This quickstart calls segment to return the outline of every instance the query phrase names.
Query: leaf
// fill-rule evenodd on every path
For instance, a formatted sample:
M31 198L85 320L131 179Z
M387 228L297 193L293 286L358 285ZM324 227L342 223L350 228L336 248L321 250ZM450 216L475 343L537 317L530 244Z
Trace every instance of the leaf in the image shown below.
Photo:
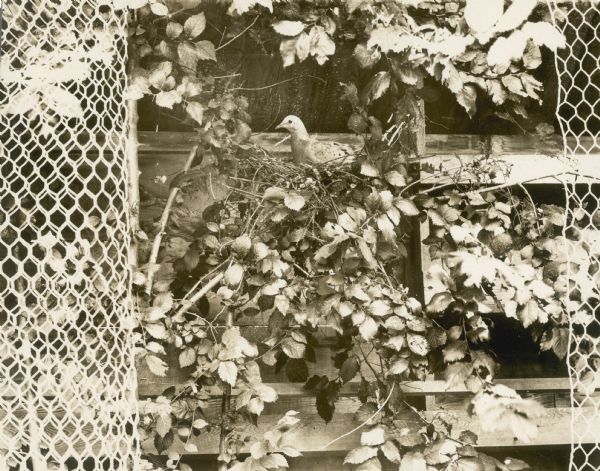
M467 0L464 10L464 17L467 24L472 31L476 33L484 32L490 29L495 25L502 15L504 11L504 0Z
M375 457L359 465L355 468L354 467L354 471L382 471L381 463L380 463L379 459Z
M461 457L456 464L456 471L486 471L483 462L479 458L475 457Z
M566 38L554 25L548 22L528 22L523 25L522 30L526 37L532 39L535 44L539 46L545 46L554 52L558 49L566 47Z
M187 41L181 42L178 46L177 50L180 64L191 71L196 71L198 61L203 60L208 60L217 61L215 47L213 43L206 40L205 40L194 43Z
M196 352L194 348L189 347L182 351L179 355L179 363L180 367L184 368L190 366L194 364L196 360Z
M391 79L390 73L387 71L380 71L375 74L368 83L363 91L362 98L365 105L369 105L369 104L383 96L390 87Z
M537 4L537 0L513 0L512 2L495 26L495 31L502 32L511 31L517 28L530 16Z
M399 469L399 471L427 471L427 464L421 452L412 451L403 455L402 458Z
M299 35L305 28L305 24L300 21L292 21L285 20L274 23L272 26L275 31L280 34L284 36L289 36L291 37Z
M181 103L182 99L180 93L176 90L172 90L170 91L162 91L156 95L155 100L156 104L161 107L172 109L173 105L176 104Z
M475 86L471 85L465 85L457 94L456 92L457 101L467 112L471 119L474 115L476 110L477 92Z
M529 40L523 56L523 62L524 66L528 69L535 69L539 67L542 63L542 57L541 52L539 47L533 40Z
M369 341L374 337L378 330L377 324L371 317L367 317L361 324L359 327L359 331L364 340Z
M389 303L385 301L381 300L374 300L369 306L369 312L374 316L379 317L388 315L392 313L392 309Z
M173 444L174 438L174 434L172 430L171 430L162 437L158 434L155 434L154 439L154 445L159 454L166 450Z
M153 13L158 16L164 16L168 15L169 11L167 6L161 3L157 2L153 3L151 3L150 8L152 12Z
M28 88L18 93L9 97L8 101L0 111L9 114L24 114L29 112L39 104L39 96L37 93L33 93ZM142 94L137 98L141 98Z
M184 31L186 35L189 39L193 39L200 35L205 30L206 24L206 19L204 13L200 13L190 17L185 21L184 26Z
M352 380L360 370L360 365L356 357L352 356L344 361L340 369L340 377L344 382L348 382Z
M388 375L399 375L403 373L407 370L409 366L409 362L408 358L400 358L393 362L388 371Z
M168 366L165 361L153 355L146 355L145 360L148 367L153 374L157 376L165 376L168 370Z
M305 203L305 199L300 195L296 193L291 192L286 194L284 198L284 202L285 206L294 211L300 211L304 207Z
M376 49L371 49L366 46L366 44L359 44L355 47L353 55L356 60L361 68L369 68L375 65L381 58L381 53Z
M392 185L398 187L403 187L407 185L407 183L405 177L399 172L395 170L385 173L385 177L386 181Z
M527 43L527 37L522 31L516 31L507 37L500 37L493 43L488 52L487 59L488 64L492 67L497 66L501 68L506 68L514 61L521 59L523 57Z
M361 164L360 174L370 177L378 177L379 175L379 170L371 164L367 162L365 162Z
M433 295L426 308L427 312L435 314L439 314L444 313L449 306L453 303L454 299L450 292L441 292Z
M146 324L145 326L145 330L150 336L154 338L163 340L166 339L166 329L164 325L159 323L154 323L156 324Z
M429 351L429 345L426 338L421 335L408 332L406 337L407 343L410 350L414 353L421 356L426 356Z
M186 111L190 117L196 121L200 126L203 120L204 106L197 102L191 102L186 106Z
M383 427L377 426L370 430L362 432L360 440L361 445L371 446L375 446L382 445L385 441L385 433Z
M148 77L148 80L151 85L158 89L162 89L167 79L171 75L173 64L169 61L163 61L155 66L150 73Z
M281 344L282 351L290 358L303 358L306 348L306 347L303 343L297 342L287 337Z
M160 414L156 419L155 430L157 434L163 437L171 430L172 425L172 421L170 413L165 414Z
M63 116L67 118L83 118L83 109L79 99L73 94L60 86L53 85L49 83L43 83L40 89L43 95L43 100L50 109L60 116Z
M240 15L247 12L256 5L260 5L266 8L272 13L273 9L272 0L233 0L233 1L228 11L228 14L238 14Z
M401 459L400 453L396 445L391 441L386 441L380 448L387 460L393 463L400 463Z
M331 421L335 407L333 400L330 397L327 390L325 389L317 393L316 398L316 405L317 411L320 417L327 423Z
M235 363L231 361L224 361L219 364L218 370L218 374L221 380L234 387L237 379L238 369Z
M230 265L225 272L224 276L224 280L226 284L233 287L238 285L242 280L244 274L244 270L243 266L237 263L233 263L235 264Z
M353 449L347 454L343 462L345 464L360 464L376 456L377 456L377 449L370 446L361 446L361 447Z
M297 358L290 358L286 363L286 374L289 381L294 382L305 382L308 378L309 371L305 360Z
M208 426L209 425L208 422L203 419L199 418L200 419L195 419L193 423L192 422L192 427L195 429L200 430Z
M394 200L395 205L401 212L401 213L407 216L415 216L419 215L420 211L412 200L401 198Z
M171 21L167 24L166 29L166 35L171 39L176 39L183 31L183 26L179 23L172 21Z
M468 346L466 341L453 341L446 346L442 351L444 360L446 363L450 363L461 360L465 357L467 352Z
M394 240L395 236L394 226L393 224L386 214L380 214L376 220L377 226L381 233L384 239L389 242Z

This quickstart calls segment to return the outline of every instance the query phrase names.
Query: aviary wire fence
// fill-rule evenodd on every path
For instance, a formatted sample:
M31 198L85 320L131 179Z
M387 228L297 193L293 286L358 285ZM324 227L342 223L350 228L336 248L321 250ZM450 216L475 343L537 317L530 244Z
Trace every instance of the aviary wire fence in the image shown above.
M590 471L600 469L600 438L591 432L600 421L600 400L594 393L600 385L600 182L597 171L592 175L585 175L575 166L573 157L599 159L594 168L600 168L600 7L598 0L561 2L549 0L549 5L555 26L562 32L566 40L566 47L557 53L556 60L559 88L557 115L562 132L566 165L572 169L563 176L567 213L564 229L564 258L567 283L564 301L570 333L567 363L571 384L572 428L571 471Z
M127 29L125 12L114 10L112 2L96 0L37 0L9 1L4 3L0 71L0 379L0 469L57 469L122 470L134 468L137 458L136 378L133 353L128 250L130 242L129 229L126 149L127 111L125 99Z
M130 235L127 147L127 107L123 96L126 80L126 15L109 0L35 0L3 2L2 11L3 29L0 48L0 396L0 470L11 469L134 469L138 462L136 387L128 254ZM592 424L600 419L599 404L593 393L600 384L600 327L598 307L600 296L600 197L597 182L573 168L564 182L569 211L564 233L566 266L569 283L565 300L571 334L568 364L571 378L574 421ZM564 2L548 1L557 27L566 34L567 47L558 53L556 63L559 76L559 119L564 139L566 159L576 154L598 155L600 120L600 7L597 2L569 2L565 16ZM589 430L573 429L572 470L600 470L600 436L590 440Z

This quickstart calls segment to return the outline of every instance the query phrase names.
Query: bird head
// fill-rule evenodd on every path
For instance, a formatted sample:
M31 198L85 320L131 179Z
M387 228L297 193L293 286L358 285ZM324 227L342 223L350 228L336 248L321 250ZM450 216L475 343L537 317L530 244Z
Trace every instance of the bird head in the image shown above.
M303 137L308 135L307 131L301 119L296 116L292 115L287 115L282 121L275 129L284 129L288 131L293 136Z

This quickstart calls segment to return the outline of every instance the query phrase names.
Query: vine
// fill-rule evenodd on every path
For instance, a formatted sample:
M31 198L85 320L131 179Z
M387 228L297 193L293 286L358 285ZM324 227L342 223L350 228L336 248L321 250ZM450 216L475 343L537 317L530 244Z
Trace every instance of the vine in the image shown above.
M480 178L469 186L456 182L425 190L408 165L417 148L415 124L424 118L420 101L430 95L432 79L450 90L471 117L481 105L510 120L526 116L526 101L539 99L541 84L533 74L541 63L541 46L555 51L564 41L535 0L489 1L482 15L480 1L459 2L331 0L304 1L238 0L213 3L196 0L114 0L115 6L133 8L129 35L137 53L127 92L130 100L150 96L161 108L186 110L185 122L196 129L198 146L171 184L171 196L153 236L154 247L140 239L141 260L149 262L137 273L140 355L154 374L165 375L167 349L177 350L179 366L190 370L188 381L143 404L142 434L147 452L168 453L168 468L190 469L180 461L181 451L196 452L191 436L220 431L219 462L222 470L275 469L288 466L287 458L300 454L285 438L301 418L291 411L257 442L250 431L267 405L277 400L277 391L262 382L259 363L281 370L315 394L317 412L325 422L331 421L343 385L358 380L360 444L344 460L362 471L381 469L383 459L399 465L399 470L527 470L527 465L515 459L503 463L475 449L477 437L470 432L454 433L451 417L419 411L402 392L403 382L441 371L449 386L465 384L474 393L470 408L487 430L507 428L525 442L534 436L540 405L493 381L497 361L488 344L492 331L485 301L491 299L504 313L530 328L542 347L564 357L567 347L566 320L560 294L564 294L565 266L558 250L564 211L553 205L536 207L526 195L520 199L504 188L491 191L481 189L502 169L489 154L473 165ZM365 87L342 83L341 96L353 107L347 127L364 138L364 146L355 165L339 168L294 166L251 144L248 103L230 71L223 69L218 54L246 35L266 52L278 52L285 68L309 59L324 65L342 44L351 44L356 62L371 75ZM409 244L420 221L430 225L428 244L433 262L426 281L434 296L423 305L405 285L404 272ZM335 376L308 375L323 324L335 332ZM212 197L200 216L175 203L201 188ZM259 338L246 337L243 320L261 315L268 323L267 333ZM386 123L372 114L372 104L384 98L394 104L392 117ZM245 449L251 453L244 461L238 456Z

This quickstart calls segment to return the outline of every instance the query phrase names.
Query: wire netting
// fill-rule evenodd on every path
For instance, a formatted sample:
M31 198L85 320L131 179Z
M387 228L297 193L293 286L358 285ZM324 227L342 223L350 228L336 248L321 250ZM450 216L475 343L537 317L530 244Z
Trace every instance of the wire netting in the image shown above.
M600 308L600 182L598 178L600 165L599 129L600 119L600 6L597 1L549 1L554 22L566 39L566 47L555 54L559 86L557 114L563 137L564 156L571 171L564 175L564 183L567 211L564 233L567 284L565 302L570 334L567 362L571 383L572 426L571 471L600 470L600 398L595 391L600 385ZM582 169L582 162L591 172Z
M126 83L126 13L115 10L109 0L7 0L3 4L0 73L0 470L48 469L131 470L137 461L136 380L133 353L128 254L129 238L126 157L126 103L122 96Z

